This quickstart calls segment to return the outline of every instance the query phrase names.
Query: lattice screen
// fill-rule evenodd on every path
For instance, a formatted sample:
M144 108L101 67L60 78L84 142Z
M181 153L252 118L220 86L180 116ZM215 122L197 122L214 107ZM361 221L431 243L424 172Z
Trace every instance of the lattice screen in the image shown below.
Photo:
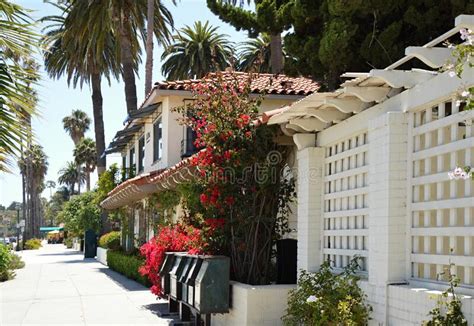
M474 284L474 207L473 180L449 180L447 172L458 166L472 166L474 162L474 141L472 123L474 111L464 111L455 105L455 100L450 100L414 113L410 113L411 142L412 177L410 181L412 190L411 217L411 231L412 246L411 263L412 277L416 278L436 280L438 274L452 263L456 265L454 271L464 284Z
M353 137L326 147L324 190L324 212L323 249L324 259L332 262L336 268L341 268L348 264L353 255L360 255L363 259L361 269L367 272L368 240L368 145L367 131Z

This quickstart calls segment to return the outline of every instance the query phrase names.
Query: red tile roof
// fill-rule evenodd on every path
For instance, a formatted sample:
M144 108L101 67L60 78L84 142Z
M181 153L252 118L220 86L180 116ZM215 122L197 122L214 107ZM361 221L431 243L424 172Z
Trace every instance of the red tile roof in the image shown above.
M321 87L318 83L306 77L291 77L281 74L276 75L265 73L258 74L253 74L251 82L251 89L252 93L262 94L297 95L308 95L317 91ZM222 74L223 78L231 78L234 76L239 80L244 81L251 75L248 73L240 72L222 71L224 72L210 73L205 77L201 79L192 79L172 81L156 82L154 88L166 90L190 90L191 86L204 82L208 82L216 79L218 74Z

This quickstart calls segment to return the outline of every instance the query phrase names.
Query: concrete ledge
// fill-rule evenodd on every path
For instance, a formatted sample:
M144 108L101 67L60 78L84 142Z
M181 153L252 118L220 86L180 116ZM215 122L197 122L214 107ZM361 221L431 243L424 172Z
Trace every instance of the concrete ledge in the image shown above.
M294 285L273 285L255 286L231 281L231 308L229 314L218 314L212 316L211 323L214 326L237 326L278 325L282 325L281 317L284 315L287 308L288 291L297 287Z
M385 324L385 319L388 319L389 325L396 325L411 326L420 325L425 321L429 320L428 312L436 305L436 297L440 295L443 291L432 289L429 283L424 284L427 286L418 286L421 284L397 285L388 285L387 299L388 309L381 303L385 302L384 289L380 288L366 281L360 281L359 284L367 295L367 301L374 309L370 325L378 325ZM462 311L469 325L473 325L474 319L474 298L468 295L459 294L462 290L457 291L462 303Z
M109 250L104 248L98 247L97 248L96 260L103 264L107 266L107 251Z

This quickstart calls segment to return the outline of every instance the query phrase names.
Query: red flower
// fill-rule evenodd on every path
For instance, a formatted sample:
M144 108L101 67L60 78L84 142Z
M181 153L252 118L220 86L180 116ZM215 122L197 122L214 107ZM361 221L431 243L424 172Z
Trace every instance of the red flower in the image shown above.
M245 135L247 138L251 138L252 136L252 132L251 131L247 131L246 130Z
M206 205L207 204L209 199L207 195L203 193L203 194L200 195L200 200L203 205Z
M235 202L235 198L231 196L227 196L225 199L225 203L229 206L233 206Z

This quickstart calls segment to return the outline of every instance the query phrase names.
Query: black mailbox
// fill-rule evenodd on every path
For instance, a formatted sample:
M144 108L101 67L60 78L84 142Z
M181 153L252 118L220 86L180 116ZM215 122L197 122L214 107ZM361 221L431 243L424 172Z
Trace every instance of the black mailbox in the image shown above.
M165 257L160 269L159 274L161 278L161 284L162 292L165 296L166 295L170 294L170 272L173 267L175 259L175 253L171 252L167 252L166 254L165 252Z
M193 257L193 262L191 266L185 281L183 283L183 288L186 288L187 292L187 299L185 296L184 299L189 305L194 306L195 304L195 281L198 274L200 270L203 260L198 257Z
M174 263L172 268L170 272L170 294L172 298L177 300L181 300L182 291L181 289L182 283L179 282L180 277L181 277L188 259L188 257L182 254L176 254Z
M183 269L183 271L178 279L178 282L181 283L181 300L185 302L189 301L188 300L188 291L187 287L184 283L186 280L191 269L192 269L193 265L195 262L194 258L187 256L187 259Z
M223 256L198 256L203 261L195 279L194 294L194 306L200 314L223 313L227 313L229 310L229 286L230 258Z

